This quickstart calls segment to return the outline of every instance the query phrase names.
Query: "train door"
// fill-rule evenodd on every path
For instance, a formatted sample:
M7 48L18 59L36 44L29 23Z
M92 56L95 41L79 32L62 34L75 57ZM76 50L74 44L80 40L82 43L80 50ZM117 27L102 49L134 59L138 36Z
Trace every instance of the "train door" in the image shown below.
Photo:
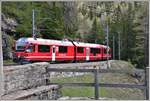
M55 46L53 46L52 49L52 61L55 61Z
M86 61L89 61L89 48L86 48Z

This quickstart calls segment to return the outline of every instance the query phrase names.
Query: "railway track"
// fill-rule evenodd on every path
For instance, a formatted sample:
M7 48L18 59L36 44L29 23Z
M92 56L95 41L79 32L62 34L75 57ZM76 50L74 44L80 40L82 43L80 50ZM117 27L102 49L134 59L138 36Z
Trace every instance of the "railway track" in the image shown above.
M16 66L21 64L17 64L13 63L14 64L5 64L2 66Z
M74 63L68 62L63 63L65 62L59 63L61 62L57 63L49 63L52 64L56 64L54 65L61 64L59 65L64 64L69 64L73 65L80 64L84 64L89 63L87 64L91 63L92 64L97 63L95 64L100 63L106 63L106 61L94 61L92 62L78 62ZM15 66L20 65L22 64L16 63L10 63L8 64L3 64L3 66ZM30 64L34 64L32 63L27 63ZM34 62L37 63L39 62Z

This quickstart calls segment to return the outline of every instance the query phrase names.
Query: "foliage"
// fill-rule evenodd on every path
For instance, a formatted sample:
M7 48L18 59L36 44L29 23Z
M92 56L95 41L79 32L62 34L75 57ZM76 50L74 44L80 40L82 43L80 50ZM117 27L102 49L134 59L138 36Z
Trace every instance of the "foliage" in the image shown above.
M63 29L63 23L61 15L62 10L61 7L56 6L55 3L55 2L51 5L50 5L46 2L14 2L16 3L8 2L3 2L3 4L1 4L6 6L2 6L2 13L6 14L6 16L14 18L18 21L19 24L16 29L16 37L31 37L32 35L32 11L34 8L35 12L35 18L36 34L39 34L36 36L42 36L44 38L58 38L62 37L64 33ZM48 18L47 20L43 19L41 18Z
M35 20L36 24L36 32L38 37L47 38L57 39L61 39L65 37L70 38L75 40L78 39L82 41L87 42L102 44L106 44L107 23L108 24L109 42L109 46L113 49L113 35L115 38L115 59L118 59L118 34L120 34L121 54L121 59L124 60L130 61L138 67L142 68L147 65L148 61L146 57L148 52L148 35L146 29L148 30L148 26L149 25L145 26L148 21L148 2L145 1L141 2L137 2L133 1L129 2L122 1L114 2L115 1L107 2L92 1L88 2L2 2L2 12L8 17L13 18L17 20L19 24L16 28L16 36L15 38L32 36L32 9L38 10L36 12L36 16ZM49 18L47 19L39 19L41 18Z

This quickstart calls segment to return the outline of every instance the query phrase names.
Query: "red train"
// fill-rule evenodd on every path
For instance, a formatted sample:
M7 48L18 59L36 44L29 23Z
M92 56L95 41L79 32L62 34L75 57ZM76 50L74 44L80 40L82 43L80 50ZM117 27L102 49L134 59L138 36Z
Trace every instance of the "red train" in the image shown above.
M27 62L44 61L49 61L53 62L60 61L91 61L102 60L106 60L108 56L109 60L111 57L111 50L108 46L108 55L107 52L107 46L102 45L98 44L85 43L72 41L66 40L56 40L44 39L38 38L35 40L32 38L21 38L17 40L15 44L15 50L13 56L13 60L16 62L24 63Z

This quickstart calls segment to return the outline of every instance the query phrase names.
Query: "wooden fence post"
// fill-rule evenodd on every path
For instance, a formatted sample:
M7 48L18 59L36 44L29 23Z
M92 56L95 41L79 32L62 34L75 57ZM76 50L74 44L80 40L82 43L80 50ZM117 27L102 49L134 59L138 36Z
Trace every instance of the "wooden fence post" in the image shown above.
M3 58L2 45L2 31L0 34L0 100L1 98L4 93L4 79L3 66ZM1 1L0 3L0 9L1 7ZM0 17L0 23L1 21L1 15ZM0 12L1 14L1 9ZM0 29L1 31L1 26Z
M98 72L99 72L97 68L96 68L94 72L95 79L94 77L95 81L95 100L98 100L99 98L99 85L98 76Z

